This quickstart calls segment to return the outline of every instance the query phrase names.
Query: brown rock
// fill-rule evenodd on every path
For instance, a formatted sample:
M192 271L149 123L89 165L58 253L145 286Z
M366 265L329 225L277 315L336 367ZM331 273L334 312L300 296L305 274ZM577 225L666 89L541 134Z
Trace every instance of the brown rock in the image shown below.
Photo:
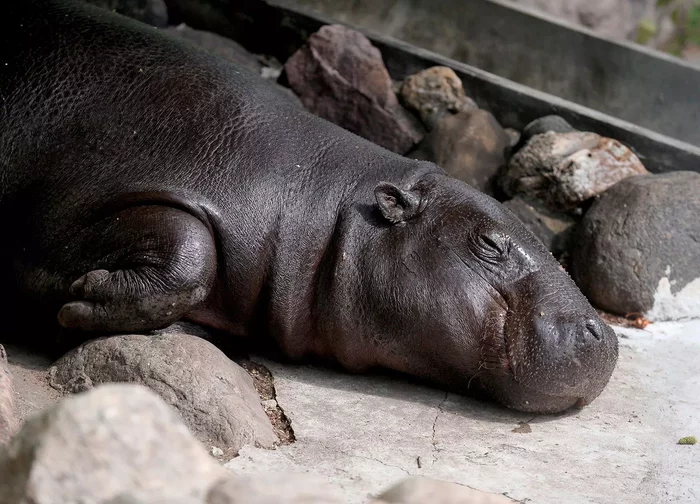
M543 201L546 206L554 210L572 210L627 177L648 173L636 155L628 148L615 140L586 132L557 133L552 131L534 136L510 160L506 171L499 181L504 192L512 197L516 195L523 195Z
M246 443L271 448L277 440L249 374L213 345L201 338L179 333L156 335L125 335L92 340L62 357L51 370L52 385L67 392L77 392L105 382L129 382L143 384L159 394L164 401L174 407L197 438L208 445L222 449L228 457L234 454Z
M292 55L285 64L286 78L290 86L301 99L305 107L313 113L388 149L403 155L422 139L423 131L413 116L401 107L394 92L391 79L385 67L379 50L361 33L339 25L326 25L309 37L305 45Z
M401 98L404 106L418 115L423 123L429 130L433 128L438 120L446 113L455 113L477 109L478 107L474 101L466 96L463 87L462 82L450 67L436 66L427 69L410 76L404 82L400 91Z
M229 474L216 463L189 432L176 413L155 394L144 387L130 384L108 384L79 395L64 399L52 408L28 420L4 450L0 450L0 504L48 504L120 502L127 495L137 502L181 502L185 497L202 500L211 486Z
M220 482L212 488L207 497L206 504L339 504L346 501L342 498L339 490L318 478L303 474L270 473L244 477L233 477Z
M511 143L511 139L490 112L478 109L443 116L414 153L410 157L434 162L447 171L450 175L459 179L488 194L493 194L493 186L498 170L506 164L505 154Z
M412 477L403 481L381 494L372 504L423 504L427 503L434 504L512 504L516 501L502 495L479 491L463 485L441 481L423 477Z
M17 424L14 407L14 389L12 376L10 373L5 348L0 344L0 445L6 443L13 435L17 427Z

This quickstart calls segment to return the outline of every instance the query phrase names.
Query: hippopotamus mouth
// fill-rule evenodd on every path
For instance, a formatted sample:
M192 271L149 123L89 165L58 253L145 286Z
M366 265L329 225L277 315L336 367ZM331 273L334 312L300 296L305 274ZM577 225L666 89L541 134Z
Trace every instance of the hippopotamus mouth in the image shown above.
M618 356L617 339L612 329L604 323L575 287L566 285L556 296L550 292L542 297L518 295L513 296L493 295L496 304L488 322L491 330L485 333L480 360L480 370L484 373L478 377L493 396L506 405L519 410L543 413L563 411L573 406L583 407L600 395L611 375ZM542 283L542 279L526 278L523 282L533 295L533 284Z

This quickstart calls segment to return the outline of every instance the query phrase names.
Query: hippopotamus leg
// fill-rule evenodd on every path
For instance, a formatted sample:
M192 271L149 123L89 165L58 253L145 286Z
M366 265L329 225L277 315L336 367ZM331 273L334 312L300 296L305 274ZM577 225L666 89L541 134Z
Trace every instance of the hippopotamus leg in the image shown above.
M107 332L146 331L164 327L176 321L198 304L205 300L214 283L216 268L216 249L212 233L202 221L184 211L167 206L148 205L130 208L111 214L94 225L83 235L84 251L91 255L88 270L69 287L73 300L63 305L58 316L59 323L65 328Z

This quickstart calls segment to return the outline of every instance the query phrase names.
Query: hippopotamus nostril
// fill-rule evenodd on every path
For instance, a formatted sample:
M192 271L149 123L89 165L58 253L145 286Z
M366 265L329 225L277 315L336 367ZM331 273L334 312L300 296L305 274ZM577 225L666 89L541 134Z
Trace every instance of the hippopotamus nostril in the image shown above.
M603 326L601 322L591 319L586 322L585 326L588 331L593 335L596 340L600 341L604 341L604 335L605 331Z

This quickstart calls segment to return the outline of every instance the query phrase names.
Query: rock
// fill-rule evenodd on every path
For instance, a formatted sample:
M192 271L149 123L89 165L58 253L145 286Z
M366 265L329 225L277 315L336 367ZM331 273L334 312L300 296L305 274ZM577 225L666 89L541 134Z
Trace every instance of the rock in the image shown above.
M505 128L505 130L504 130L508 135L510 139L510 144L511 146L515 146L519 143L522 136L520 132L517 130L513 128Z
M522 195L541 200L551 210L572 210L609 188L619 181L631 176L648 173L638 158L630 149L613 139L602 137L594 133L582 132L559 133L548 132L533 136L522 149L515 153L510 160L507 168L499 180L499 184L505 193L512 197Z
M270 422L260 403L260 399L247 372L233 362L215 346L201 338L179 333L156 335L124 335L91 340L58 360L50 372L52 385L67 392L77 392L105 382L131 382L145 385L159 394L164 401L175 408L197 438L208 446L216 446L229 455L236 454L243 445L250 444L271 448L278 441Z
M656 175L638 176L623 180L604 193L591 207L582 220L573 238L572 249L572 276L586 296L599 308L618 314L642 313L650 320L668 320L700 317L700 188L700 173L679 171Z
M152 392L141 386L130 384L109 384L64 400L42 413L29 419L0 455L0 504L119 503L130 497L134 502L182 502L186 498L203 500L209 488L229 474L217 464L189 432L176 413Z
M14 389L12 376L10 372L5 348L0 344L0 446L10 440L16 430L17 424L14 407Z
M209 493L206 500L206 504L339 504L345 502L339 490L328 484L325 480L305 474L268 473L244 477L232 477L217 484Z
M522 136L526 141L533 137L533 136L549 132L564 133L568 133L578 131L560 116L550 115L536 119L525 126Z
M104 504L203 504L202 500L197 498L183 497L174 500L170 499L166 500L160 499L152 500L154 499L145 500L130 493L124 493L117 496L117 497L104 502Z
M444 116L437 122L418 149L409 156L418 159L433 161L447 171L450 175L459 179L488 194L493 194L494 181L499 169L506 164L505 155L510 145L510 138L490 112L477 109Z
M260 75L263 66L257 57L245 49L235 41L211 32L193 29L183 23L177 26L171 26L161 30L172 36L189 41L204 49L220 56L238 65L246 68L259 75Z
M465 95L462 82L450 67L436 66L427 69L410 76L405 80L400 90L400 95L404 106L418 115L423 123L429 130L433 128L438 120L446 113L456 113L478 109L477 104Z
M530 231L537 236L554 256L558 257L568 249L570 237L575 225L575 219L565 214L550 211L535 201L529 201L519 196L503 203Z
M537 119L526 125L518 141L514 143L515 146L512 152L514 153L521 149L532 137L549 132L564 133L576 132L577 130L570 125L567 121L559 116L553 115L549 115Z
M463 485L441 481L423 477L410 477L382 493L372 504L422 504L426 503L437 504L512 504L516 501L502 495L479 491Z
M168 25L168 9L165 0L82 0L87 2L151 25L159 27L164 27Z
M326 25L309 37L305 45L292 55L285 64L285 77L290 86L301 99L304 106L313 113L390 150L404 155L422 139L423 131L417 120L408 112L401 107L394 92L391 79L383 63L381 54L363 34L340 25Z

